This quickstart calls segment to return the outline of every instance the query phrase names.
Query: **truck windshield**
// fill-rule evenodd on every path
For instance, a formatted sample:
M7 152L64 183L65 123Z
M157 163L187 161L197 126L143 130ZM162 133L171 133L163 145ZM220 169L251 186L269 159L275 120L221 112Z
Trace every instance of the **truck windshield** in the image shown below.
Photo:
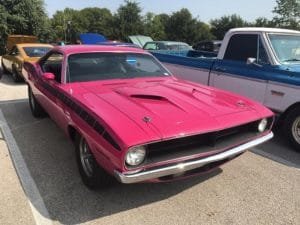
M169 74L152 56L143 54L129 53L102 53L82 53L78 54L70 55L68 59L68 67L67 71L68 75L68 82L81 82L101 80L118 79L136 78L147 77L157 77L168 76Z
M273 34L268 34L272 46L278 59L279 59L280 63L286 64L295 63L300 63L300 35L293 35Z

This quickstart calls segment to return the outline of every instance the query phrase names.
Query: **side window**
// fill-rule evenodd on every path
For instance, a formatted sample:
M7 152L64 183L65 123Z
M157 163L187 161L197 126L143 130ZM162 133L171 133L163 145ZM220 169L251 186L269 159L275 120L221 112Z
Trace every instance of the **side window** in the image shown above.
M252 58L257 58L257 57L258 35L254 34L237 34L232 36L228 44L228 46L223 59L240 61L246 62L247 58L251 57Z
M146 44L146 45L144 49L149 50L156 50L157 48L156 43L150 43Z
M41 67L44 73L45 72L49 72L54 74L55 76L55 80L60 83L61 81L62 64L63 60L63 55L60 53L53 53L49 55L45 60L41 62Z

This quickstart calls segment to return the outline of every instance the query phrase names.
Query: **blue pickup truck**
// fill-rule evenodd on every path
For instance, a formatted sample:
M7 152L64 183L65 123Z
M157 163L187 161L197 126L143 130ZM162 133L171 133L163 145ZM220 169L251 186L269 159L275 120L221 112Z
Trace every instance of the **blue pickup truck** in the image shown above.
M153 53L173 74L179 78L231 91L251 98L260 102L274 111L278 116L282 128L288 139L296 150L300 150L300 32L291 30L268 28L236 28L229 31L225 36L218 54L216 58L181 56L177 56L157 53Z

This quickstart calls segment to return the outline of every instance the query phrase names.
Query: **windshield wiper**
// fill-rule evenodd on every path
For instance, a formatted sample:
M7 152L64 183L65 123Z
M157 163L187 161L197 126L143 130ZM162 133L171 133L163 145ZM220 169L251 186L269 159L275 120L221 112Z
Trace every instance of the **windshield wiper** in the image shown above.
M290 58L292 59L283 60L283 62L296 62L300 61L300 59L294 58Z

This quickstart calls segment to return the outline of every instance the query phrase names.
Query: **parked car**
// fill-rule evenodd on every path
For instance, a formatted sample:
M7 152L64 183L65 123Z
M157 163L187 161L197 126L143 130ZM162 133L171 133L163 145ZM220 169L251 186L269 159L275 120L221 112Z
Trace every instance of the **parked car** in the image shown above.
M148 50L166 50L181 51L190 50L192 49L188 44L183 42L165 41L150 41L152 42L147 42L143 47L143 49Z
M223 41L217 40L213 40L211 41L203 41L198 43L194 45L193 44L193 49L199 51L204 51L209 52L218 53L219 50L221 46L222 42Z
M14 45L8 54L2 56L2 61L1 59L2 67L3 71L11 73L14 81L17 82L23 80L22 70L23 64L26 61L36 61L42 56L46 54L53 46L48 44L30 43L26 43L28 44L18 44Z
M108 46L90 46L78 45L55 47L36 63L25 63L24 68L25 79L28 85L29 103L33 116L39 117L45 115L45 111L63 130L75 144L78 167L84 183L91 188L105 186L113 176L123 183L131 183L151 181L167 181L191 176L208 171L238 156L248 149L269 140L273 135L271 131L273 120L273 113L262 105L246 98L213 88L194 83L176 79L149 53L141 49L124 47Z
M251 98L262 103L278 115L278 122L284 131L287 138L294 147L295 150L300 150L300 100L299 96L300 92L300 32L291 30L268 28L238 28L230 30L226 35L219 52L217 58L193 58L186 56L178 56L154 53L157 58L170 70L179 78L188 80L231 91Z
M6 42L6 46L5 47L7 52L10 52L13 47L17 44L24 43L37 43L38 41L38 40L37 36L27 35L9 35L7 38Z

